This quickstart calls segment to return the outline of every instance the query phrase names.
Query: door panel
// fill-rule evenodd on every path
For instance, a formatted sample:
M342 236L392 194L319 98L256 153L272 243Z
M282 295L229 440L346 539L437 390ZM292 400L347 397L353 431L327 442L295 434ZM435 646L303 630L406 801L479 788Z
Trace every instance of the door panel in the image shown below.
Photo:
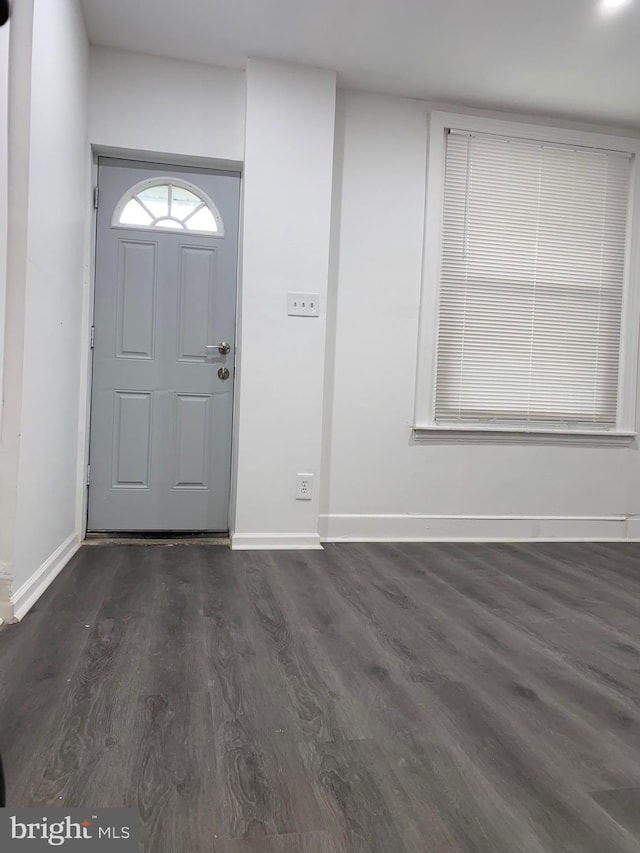
M173 488L182 489L188 488L207 489L209 484L210 432L210 412L213 400L212 395L191 395L177 394L176 398L175 465L175 480Z
M116 358L153 358L153 350L156 310L157 274L157 247L155 243L127 240L121 240L119 247L118 281L117 285Z
M100 204L97 221L94 358L90 448L89 531L227 531L231 456L239 186L239 176L231 173L205 173L113 161L99 164ZM155 177L187 182L212 199L224 223L224 237L193 233L119 226L111 221L120 199L132 186ZM210 347L224 341L231 345L227 355ZM230 370L227 381L218 376L220 366Z
M113 396L114 406L114 422L113 437L114 443L112 457L113 465L112 488L149 488L151 433L152 393L115 392Z
M199 248L182 245L180 255L180 288L178 313L179 335L178 359L182 360L202 362L206 356L206 345L214 342L210 339L210 330L215 326L215 295L218 289L216 277L216 258L215 249Z

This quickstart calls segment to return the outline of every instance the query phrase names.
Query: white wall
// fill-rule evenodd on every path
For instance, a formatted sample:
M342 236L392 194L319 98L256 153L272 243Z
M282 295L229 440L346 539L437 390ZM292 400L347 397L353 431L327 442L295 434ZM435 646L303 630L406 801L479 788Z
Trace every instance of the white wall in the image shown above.
M336 81L333 72L255 60L248 63L242 254L241 326L236 447L237 471L235 517L232 547L289 546L318 547L318 498L321 448L327 282L328 272ZM287 317L287 291L319 293L321 309L319 318ZM312 501L295 501L295 473L316 474L316 493Z
M2 388L5 312L7 249L7 208L8 186L8 121L9 99L9 38L10 26L8 23L0 29L0 401L2 397ZM0 405L0 431L2 418L2 409Z
M7 255L3 357L2 416L0 426L0 616L6 620L13 618L11 596L15 563L17 495L21 426L23 360L24 344L27 225L31 112L30 107L32 62L33 0L26 0L13 8L9 41L7 230Z
M8 228L7 213L8 185L8 124L9 102L9 37L10 25L6 24L0 31L0 459L2 455L3 381L4 348L6 309L7 260L7 232ZM10 579L9 568L3 558L2 536L3 532L0 523L0 624L10 613ZM0 513L4 507L3 491L0 486ZM0 471L2 471L2 462L0 461Z
M10 475L17 458L17 479L9 486L15 498L12 558L12 602L19 617L78 546L80 535L76 512L78 481L80 382L85 355L81 347L83 328L82 306L87 272L86 222L90 212L90 153L87 130L88 44L77 0L66 0L52 5L48 0L34 0L33 7L32 48L26 55L30 62L31 109L23 80L15 96L17 108L28 112L30 122L12 123L11 154L18 167L12 197L20 201L18 213L12 209L9 236L11 251L16 253L9 282L11 315L7 322L13 338L7 341L5 384L10 391L2 440L11 448ZM20 44L21 62L25 62L25 42Z
M89 114L91 142L100 149L121 149L183 158L205 158L239 163L243 160L244 141L245 89L245 72L97 47L92 47L90 55L90 79Z
M637 535L638 528L623 519L639 510L639 456L637 448L505 444L497 441L460 444L441 440L416 445L412 440L424 215L427 105L417 101L344 91L339 97L336 148L337 185L333 203L334 221L340 222L334 235L330 312L336 319L329 332L327 390L324 445L322 533L329 538L590 537Z

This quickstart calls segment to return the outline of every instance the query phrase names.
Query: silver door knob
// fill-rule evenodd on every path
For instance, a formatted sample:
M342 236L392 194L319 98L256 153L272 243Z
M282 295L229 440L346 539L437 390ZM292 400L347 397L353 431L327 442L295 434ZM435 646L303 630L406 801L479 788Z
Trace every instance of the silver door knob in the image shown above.
M217 349L219 353L225 355L229 353L231 348L230 344L223 341L218 344L212 345L206 345L205 348L209 351Z

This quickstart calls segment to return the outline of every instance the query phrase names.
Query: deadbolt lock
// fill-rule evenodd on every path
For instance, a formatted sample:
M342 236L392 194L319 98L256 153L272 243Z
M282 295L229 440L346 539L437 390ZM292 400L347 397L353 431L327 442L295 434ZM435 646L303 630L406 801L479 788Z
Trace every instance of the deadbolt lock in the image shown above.
M225 367L222 367L218 369L217 373L218 377L222 380L226 380L228 379L230 374L229 369Z

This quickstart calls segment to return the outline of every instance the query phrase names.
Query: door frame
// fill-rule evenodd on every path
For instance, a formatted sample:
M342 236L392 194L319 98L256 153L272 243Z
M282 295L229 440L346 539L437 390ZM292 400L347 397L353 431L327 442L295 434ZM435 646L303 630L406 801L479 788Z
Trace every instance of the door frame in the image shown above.
M231 467L229 494L228 533L232 532L234 523L237 486L237 448L239 413L239 399L238 386L240 379L238 371L241 321L241 266L243 235L243 199L244 175L242 162L186 156L178 157L155 152L92 146L91 179L92 201L87 226L87 271L85 275L82 304L82 334L81 345L84 351L81 368L78 458L78 485L76 511L77 527L80 531L80 541L85 541L88 525L88 488L87 475L89 463L92 391L93 385L93 349L91 345L91 331L94 321L96 274L97 216L93 194L98 185L98 173L100 161L105 160L159 165L167 168L186 169L194 171L215 171L232 172L238 175L240 183L238 233L238 255L236 261L236 302L232 416Z

